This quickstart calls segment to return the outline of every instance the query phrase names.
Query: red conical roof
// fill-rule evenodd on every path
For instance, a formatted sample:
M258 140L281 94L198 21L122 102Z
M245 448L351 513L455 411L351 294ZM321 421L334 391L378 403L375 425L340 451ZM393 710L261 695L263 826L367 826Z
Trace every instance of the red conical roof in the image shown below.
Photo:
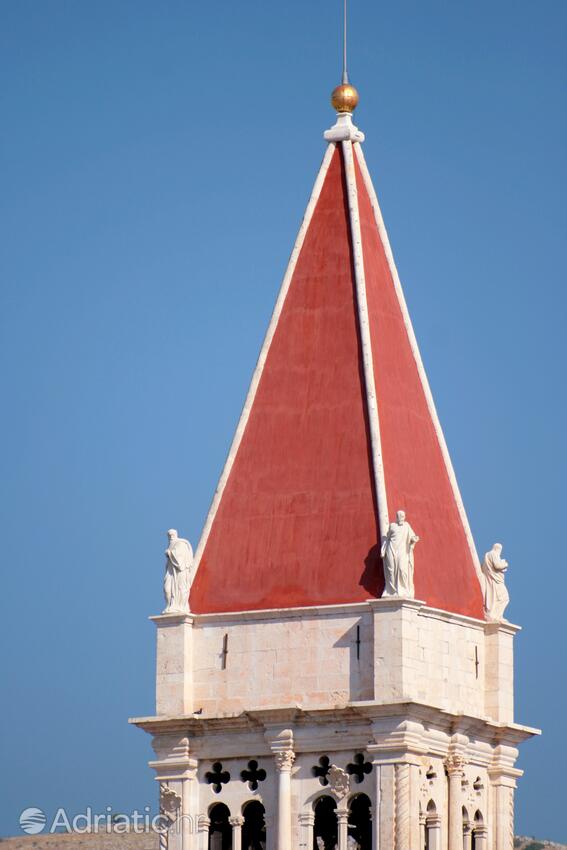
M294 249L229 456L210 511L196 555L197 569L191 593L191 610L197 613L223 612L358 602L381 595L384 583L378 545L390 515L403 508L420 539L415 556L415 596L438 608L482 618L483 610L476 553L407 312L375 196L359 143L349 138L329 145Z

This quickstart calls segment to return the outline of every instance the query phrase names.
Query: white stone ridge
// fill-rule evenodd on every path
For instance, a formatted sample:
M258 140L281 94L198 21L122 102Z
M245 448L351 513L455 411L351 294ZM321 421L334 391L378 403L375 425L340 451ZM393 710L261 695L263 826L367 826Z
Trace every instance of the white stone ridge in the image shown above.
M377 503L380 534L385 535L389 526L389 514L381 442L379 418L368 311L364 263L357 188L352 141L342 141L349 212L356 295L367 407L370 435L373 477Z
M364 156L362 149L358 143L354 145L357 158L369 196L395 288L411 348L427 402L428 407L434 426L461 519L465 532L479 581L482 588L483 579L478 555L452 463L419 349L392 251L376 193Z

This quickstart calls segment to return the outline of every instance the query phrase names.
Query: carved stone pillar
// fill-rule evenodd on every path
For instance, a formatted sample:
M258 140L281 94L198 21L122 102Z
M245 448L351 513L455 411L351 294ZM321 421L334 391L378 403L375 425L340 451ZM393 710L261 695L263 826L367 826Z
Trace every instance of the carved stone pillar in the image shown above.
M160 809L169 823L166 846L168 850L196 850L197 833L195 829L198 819L198 793L196 777L198 761L190 756L190 743L188 738L177 734L163 734L155 737L152 743L157 759L149 764L156 772L156 778L160 784ZM165 850L163 837L160 843L160 850Z
M299 814L299 820L301 827L301 831L300 850L312 850L313 846L313 834L315 819L314 812L307 812Z
M395 765L395 846L396 850L409 850L411 845L410 836L410 765L406 763L399 763Z
M522 776L522 771L514 767L518 752L517 748L504 745L500 745L494 749L493 763L488 769L491 784L493 807L492 813L482 812L486 821L478 826L484 826L488 817L492 835L491 843L495 850L513 850L514 834L514 793L517 777Z
M244 823L244 816L239 815L229 817L228 821L232 828L232 850L241 850L242 846L242 827Z
M338 828L338 850L347 850L348 830L348 811L337 811L336 813Z
M276 850L291 850L291 771L295 757L295 753L291 750L280 752L275 754L276 765L278 772L278 812L277 841Z
M470 823L463 823L463 850L472 850L472 829Z
M465 760L463 756L457 753L450 753L445 760L445 766L447 771L449 787L448 791L449 803L449 841L448 846L449 850L463 850L463 830L462 807L462 778L464 774L464 770Z
M495 823L493 828L494 842L495 850L513 850L514 830L514 788L512 784L515 780L511 780L506 777L501 777L498 782L493 784L494 797Z

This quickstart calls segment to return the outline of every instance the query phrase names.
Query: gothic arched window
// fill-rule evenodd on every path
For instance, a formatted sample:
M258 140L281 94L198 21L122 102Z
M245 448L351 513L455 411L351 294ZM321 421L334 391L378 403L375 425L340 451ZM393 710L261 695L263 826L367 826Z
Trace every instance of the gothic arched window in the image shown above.
M265 850L266 842L265 807L258 801L250 801L244 805L242 812L244 818L244 822L242 826L242 850Z
M315 820L313 834L313 850L334 850L338 843L338 833L336 813L336 801L331 797L326 795L320 797L315 801L314 806Z
M372 840L371 805L370 800L366 794L358 794L351 798L349 802L348 831L348 835L353 837L361 850L372 850Z
M437 812L437 807L432 799L427 803L425 823L425 850L441 850L441 820Z
M227 806L222 803L217 803L210 808L209 813L210 824L209 829L209 839L208 846L209 850L232 850L232 829L229 822L230 812Z

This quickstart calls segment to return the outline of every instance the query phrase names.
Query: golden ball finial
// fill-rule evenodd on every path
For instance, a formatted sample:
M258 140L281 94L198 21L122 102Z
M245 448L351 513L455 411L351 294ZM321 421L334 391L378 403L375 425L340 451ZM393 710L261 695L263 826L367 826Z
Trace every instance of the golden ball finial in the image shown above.
M355 109L359 100L359 96L355 87L348 83L337 86L331 94L331 103L336 112L341 113L352 113Z

